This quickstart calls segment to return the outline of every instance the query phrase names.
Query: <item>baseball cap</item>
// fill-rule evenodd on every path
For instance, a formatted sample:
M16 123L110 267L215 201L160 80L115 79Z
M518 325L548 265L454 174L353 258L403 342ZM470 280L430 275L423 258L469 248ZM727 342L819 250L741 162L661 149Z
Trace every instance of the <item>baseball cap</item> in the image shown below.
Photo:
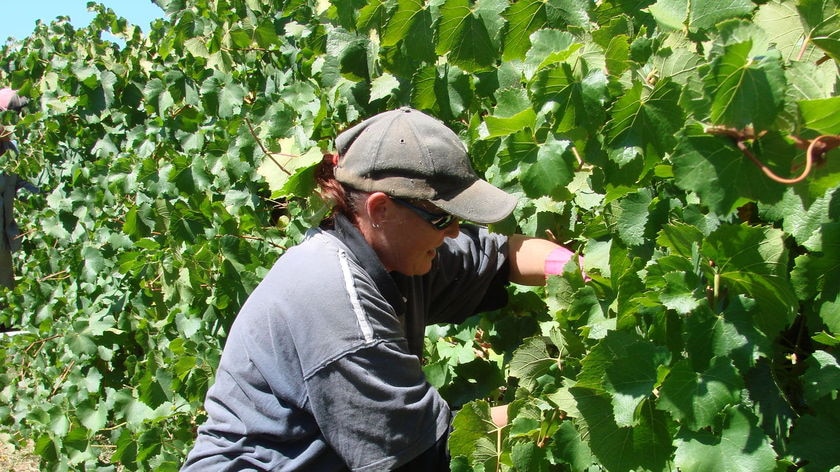
M415 109L406 107L381 113L361 122L338 135L336 143L339 159L334 173L338 181L358 190L369 192L380 191L395 197L426 200L443 210L464 220L485 224L500 221L512 212L517 202L517 198L479 178L472 167L465 147L456 134L440 121Z

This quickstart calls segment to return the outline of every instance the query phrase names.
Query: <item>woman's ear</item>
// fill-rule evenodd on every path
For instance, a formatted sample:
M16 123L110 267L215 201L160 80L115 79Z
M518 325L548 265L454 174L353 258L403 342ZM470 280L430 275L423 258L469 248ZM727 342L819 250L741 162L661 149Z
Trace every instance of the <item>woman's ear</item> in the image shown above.
M368 196L365 202L365 211L367 219L372 227L378 229L383 222L387 221L391 210L390 203L390 197L386 194L382 192L374 192Z

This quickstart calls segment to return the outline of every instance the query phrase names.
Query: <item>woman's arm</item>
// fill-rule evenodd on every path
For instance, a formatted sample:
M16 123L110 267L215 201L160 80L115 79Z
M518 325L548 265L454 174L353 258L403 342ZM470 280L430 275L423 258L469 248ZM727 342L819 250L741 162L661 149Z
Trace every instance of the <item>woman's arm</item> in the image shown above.
M509 278L511 282L523 285L544 285L547 275L561 273L564 266L575 254L571 251L553 242L543 239L524 236L516 233L508 238L508 258L510 270ZM491 407L491 417L495 425L500 428L504 427L508 424L507 404ZM582 259L579 260L582 265Z
M546 275L560 273L566 262L574 256L573 252L555 243L544 239L529 237L522 235L516 234L511 236L508 241L508 258L510 266L509 278L511 282L523 285L544 285Z

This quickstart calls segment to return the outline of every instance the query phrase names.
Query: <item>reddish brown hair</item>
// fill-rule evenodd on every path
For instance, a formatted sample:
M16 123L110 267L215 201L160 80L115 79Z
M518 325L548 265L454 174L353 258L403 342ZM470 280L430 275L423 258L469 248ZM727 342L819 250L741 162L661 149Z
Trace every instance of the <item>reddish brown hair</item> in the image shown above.
M319 188L321 196L332 206L332 211L327 220L328 222L334 214L338 213L343 215L355 224L356 222L356 206L360 198L367 195L363 192L360 192L344 185L335 178L334 170L339 158L337 154L325 153L322 160L317 166L315 174L316 183Z

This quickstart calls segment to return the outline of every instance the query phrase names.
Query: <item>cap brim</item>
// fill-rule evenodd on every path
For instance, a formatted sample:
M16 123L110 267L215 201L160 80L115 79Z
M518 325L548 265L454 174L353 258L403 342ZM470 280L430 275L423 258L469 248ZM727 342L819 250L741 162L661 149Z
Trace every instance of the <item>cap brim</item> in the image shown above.
M477 180L471 185L451 198L428 200L439 208L466 221L483 224L495 223L505 218L513 211L517 204L517 198L483 180Z

